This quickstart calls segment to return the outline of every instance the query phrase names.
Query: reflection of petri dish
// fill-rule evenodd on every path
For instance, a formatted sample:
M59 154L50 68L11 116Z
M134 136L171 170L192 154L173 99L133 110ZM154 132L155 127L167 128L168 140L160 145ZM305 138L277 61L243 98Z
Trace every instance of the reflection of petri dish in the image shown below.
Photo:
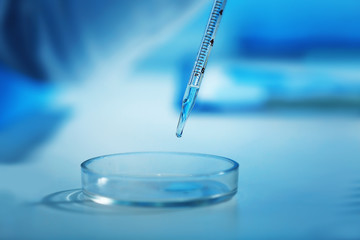
M212 155L188 153L164 152L139 152L135 153L128 153L108 155L98 157L87 160L81 164L83 193L92 200L98 203L110 205L118 204L148 206L166 206L197 205L213 203L227 200L236 194L237 190L238 168L238 163L230 159Z

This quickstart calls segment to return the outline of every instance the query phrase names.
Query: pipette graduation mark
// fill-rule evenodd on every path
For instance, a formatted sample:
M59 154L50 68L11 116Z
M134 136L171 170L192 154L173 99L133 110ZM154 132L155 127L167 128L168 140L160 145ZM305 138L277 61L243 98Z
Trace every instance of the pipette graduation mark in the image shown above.
M188 119L189 115L192 110L194 106L195 102L202 80L210 53L220 21L222 17L224 8L227 0L215 0L210 15L200 47L191 75L189 82L185 91L182 104L182 108L177 127L176 136L180 138L182 135L186 120Z

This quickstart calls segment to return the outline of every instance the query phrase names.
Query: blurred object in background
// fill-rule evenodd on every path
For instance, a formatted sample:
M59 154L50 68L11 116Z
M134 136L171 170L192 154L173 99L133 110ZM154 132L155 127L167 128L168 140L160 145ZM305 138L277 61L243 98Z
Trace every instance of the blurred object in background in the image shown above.
M68 115L68 110L54 107L54 98L58 90L51 84L36 81L28 77L5 68L0 63L0 87L1 91L0 98L0 164L12 164L21 162L27 154L31 153L34 148L45 141L54 134L62 122Z
M256 110L273 111L285 110L290 112L304 110L307 112L331 112L342 113L346 112L359 113L360 107L360 69L355 64L350 62L348 66L340 66L335 63L329 63L325 64L320 62L302 63L287 61L274 61L272 62L264 61L237 60L239 61L223 61L216 64L212 64L207 70L207 77L199 95L199 99L197 103L196 110L204 112L217 112L252 111ZM180 79L187 78L186 70Z
M33 113L38 112L42 109L50 108L50 106L56 91L53 85L35 81L35 80L22 74L7 69L0 64L0 87L1 91L0 98L0 131L5 126L12 123L16 119Z
M296 1L276 0L270 1L264 0L255 2L247 0L243 1L230 1L224 13L224 19L204 79L195 110L202 111L238 111L284 109L310 109L332 111L345 110L360 111L360 33L358 29L360 22L360 16L357 12L360 8L360 2L355 0L346 0L342 1L334 0ZM189 77L196 52L188 52L182 61L178 83L179 89L176 105L180 106L184 88ZM198 37L200 42L201 33L199 32Z

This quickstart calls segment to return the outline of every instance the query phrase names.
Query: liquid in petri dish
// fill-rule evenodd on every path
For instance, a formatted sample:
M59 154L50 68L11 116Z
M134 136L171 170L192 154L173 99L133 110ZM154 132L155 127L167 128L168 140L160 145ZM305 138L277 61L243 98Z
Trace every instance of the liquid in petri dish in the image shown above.
M130 153L116 154L101 156L87 160L81 164L82 184L82 191L83 195L87 200L91 200L96 203L107 205L126 205L159 207L176 206L193 206L210 204L227 200L236 194L237 190L238 164L233 160L222 157L204 154L161 152L139 152L135 153Z

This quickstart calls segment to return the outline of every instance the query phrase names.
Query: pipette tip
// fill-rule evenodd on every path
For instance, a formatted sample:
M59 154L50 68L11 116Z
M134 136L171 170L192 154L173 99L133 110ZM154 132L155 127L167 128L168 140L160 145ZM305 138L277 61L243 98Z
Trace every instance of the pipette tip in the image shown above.
M197 87L188 86L186 90L184 95L184 99L182 105L182 110L180 115L179 120L177 127L176 135L179 139L182 136L185 125L190 113L192 110L194 106L196 97L199 90L199 88Z
M182 132L180 133L176 132L176 136L179 138L183 137L182 136Z
M186 119L184 119L183 111L180 116L179 121L177 126L176 135L179 138L181 138L183 133L184 128Z

